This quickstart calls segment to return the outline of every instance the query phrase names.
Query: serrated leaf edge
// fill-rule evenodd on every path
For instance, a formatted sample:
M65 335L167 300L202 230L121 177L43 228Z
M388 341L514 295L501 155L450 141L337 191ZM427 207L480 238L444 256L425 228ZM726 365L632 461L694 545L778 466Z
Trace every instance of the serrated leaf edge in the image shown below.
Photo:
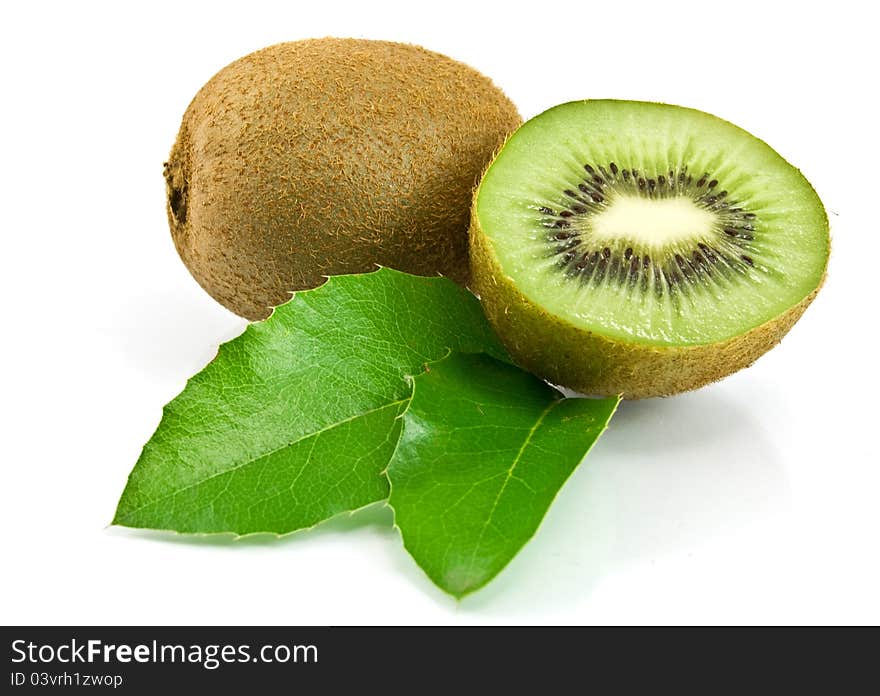
M155 499L127 513L126 517L133 516L145 508L162 502L193 488L204 484L218 477L229 474L256 463L276 453L312 438L316 438L323 433L358 419L394 406L398 406L411 400L407 398L389 402L383 405L354 415L303 436L252 459L248 460L228 469L218 472L168 494ZM117 512L111 525L128 526L121 521ZM273 532L252 532L252 534L275 533ZM213 534L224 534L229 532L216 532ZM148 529L157 529L153 526Z
M359 273L325 276L326 280L316 287L292 292L289 300L271 309L270 313L265 319L249 322L240 334L218 345L216 353L196 372L186 379L182 388L162 406L160 419L150 436L142 447L133 467L126 479L112 519L108 526L126 526L120 519L132 515L148 506L165 499L166 497L155 499L120 517L119 509L137 464L141 459L147 446L156 432L161 428L168 415L168 408L192 383L233 344L249 334L259 331L259 327L273 317L277 311L289 306L300 296L329 288L336 285L345 285L353 279L365 276L404 276L412 278L423 278L427 280L435 280L441 278L457 288L459 287L452 281L442 276L431 277L425 276L416 276L382 266L377 266L376 270L365 273ZM233 532L180 532L176 530L151 527L128 527L134 529L150 529L155 531L168 532L186 536L208 536L234 534L236 539L255 534L275 534L279 537L313 527L306 527L281 534L273 532L251 532L244 535L238 535ZM233 468L209 477L180 490L185 490L201 484L214 477L253 463L256 459L241 463ZM410 399L406 399L396 402L390 402L382 406L352 417L349 421L387 407L393 403L399 404ZM294 442L278 448L272 452L260 455L260 459L296 443ZM317 431L295 441L300 441L318 433ZM325 429L329 429L343 423L341 421Z

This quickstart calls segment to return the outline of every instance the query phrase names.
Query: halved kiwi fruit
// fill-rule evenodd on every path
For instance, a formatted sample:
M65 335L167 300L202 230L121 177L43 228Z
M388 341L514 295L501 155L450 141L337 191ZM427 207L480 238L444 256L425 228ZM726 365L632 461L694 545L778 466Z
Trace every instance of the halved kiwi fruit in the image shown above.
M781 339L816 295L825 275L829 252L828 222L822 203L804 176L765 143L732 124L703 112L664 104L593 99L560 105L527 122L510 137L485 173L472 208L471 257L475 287L491 321L516 361L550 381L590 394L623 394L630 398L668 395L698 387L749 365Z
M176 248L191 273L209 294L236 313L255 320L267 316L271 307L289 300L291 291L317 286L329 275L370 271L378 264L421 275L443 274L463 284L469 282L468 221L473 188L498 147L521 120L515 107L489 79L467 65L417 46L383 41L326 38L277 44L241 58L220 71L200 90L187 109L165 169L168 219Z

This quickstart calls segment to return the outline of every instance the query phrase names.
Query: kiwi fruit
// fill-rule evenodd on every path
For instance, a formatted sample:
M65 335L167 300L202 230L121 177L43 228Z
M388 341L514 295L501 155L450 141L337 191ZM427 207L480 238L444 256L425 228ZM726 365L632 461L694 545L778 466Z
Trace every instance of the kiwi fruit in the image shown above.
M371 271L377 264L420 275L443 274L464 285L469 281L468 222L473 189L495 151L521 121L516 108L490 80L465 64L416 46L382 41L328 38L278 44L247 55L221 70L199 91L187 109L165 169L168 218L175 246L191 273L210 295L233 311L250 319L260 319L289 298L291 291L318 286L328 275Z
M762 141L730 123L700 111L663 104L610 100L589 100L559 105L527 122L510 137L489 166L475 194L471 225L471 258L474 288L480 295L488 317L516 361L549 381L588 394L622 394L629 399L668 395L697 388L747 366L780 341L817 294L825 276L830 245L827 215L819 198L802 174Z

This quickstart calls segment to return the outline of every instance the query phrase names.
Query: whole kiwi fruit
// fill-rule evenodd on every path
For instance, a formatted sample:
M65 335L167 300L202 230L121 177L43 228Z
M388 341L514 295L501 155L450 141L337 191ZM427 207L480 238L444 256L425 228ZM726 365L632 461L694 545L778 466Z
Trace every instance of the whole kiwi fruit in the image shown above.
M764 142L728 122L697 110L663 104L610 100L589 100L556 106L526 123L508 139L484 175L474 198L471 238L473 285L491 322L516 362L552 382L588 394L622 394L628 398L670 395L699 387L749 365L781 340L818 293L825 277L830 247L828 219L821 201L804 176Z
M207 82L188 106L165 169L168 219L176 249L193 276L211 296L236 313L250 319L264 318L293 291L317 286L329 275L371 271L377 264L420 275L442 274L464 285L469 279L467 230L472 191L494 152L521 121L516 108L489 79L466 65L417 46L383 41L326 38L278 44L259 50L228 65Z

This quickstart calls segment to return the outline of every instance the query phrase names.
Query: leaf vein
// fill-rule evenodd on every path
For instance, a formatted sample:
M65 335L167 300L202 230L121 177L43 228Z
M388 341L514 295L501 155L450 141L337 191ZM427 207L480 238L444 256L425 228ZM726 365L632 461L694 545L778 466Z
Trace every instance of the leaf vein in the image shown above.
M317 437L324 433L368 415L405 403L409 399L400 399L352 416L324 427L316 431L309 433L270 451L231 467L218 472L154 499L125 514L121 519L129 519L145 509L174 497L221 476L233 473L244 467L257 463L310 438Z
M562 400L554 400L545 408L527 434L525 439L518 451L511 466L508 470L504 481L501 486L488 515L482 526L476 542L473 548L468 566L469 570L469 574L472 573L477 554L480 548L486 531L491 525L499 503L528 445L535 433L546 417Z

